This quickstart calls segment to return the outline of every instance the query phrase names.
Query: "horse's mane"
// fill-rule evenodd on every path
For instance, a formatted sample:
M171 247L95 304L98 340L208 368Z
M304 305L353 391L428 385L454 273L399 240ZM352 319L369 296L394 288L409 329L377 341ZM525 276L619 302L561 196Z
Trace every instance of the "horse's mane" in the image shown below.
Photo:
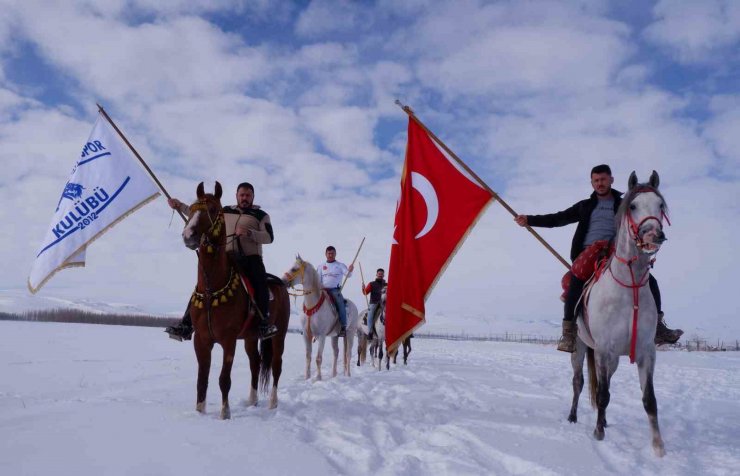
M620 229L624 221L624 217L630 205L640 193L649 192L655 193L663 202L665 207L664 212L668 214L668 207L664 197L660 191L646 183L639 183L627 191L623 197L615 216L616 231L615 236L619 236Z

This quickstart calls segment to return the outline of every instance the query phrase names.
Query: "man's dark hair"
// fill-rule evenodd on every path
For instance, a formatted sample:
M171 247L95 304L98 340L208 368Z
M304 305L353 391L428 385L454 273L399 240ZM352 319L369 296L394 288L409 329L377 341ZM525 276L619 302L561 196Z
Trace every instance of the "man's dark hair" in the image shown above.
M376 274L378 272L383 272L384 274L384 270L383 268L379 268L376 270Z
M596 174L608 173L611 177L612 173L610 166L606 164L602 164L596 166L592 168L591 173L591 175Z
M253 185L247 182L243 182L239 184L237 188L237 191L242 188L245 188L251 190L254 194L254 189Z
M336 251L335 247L330 245L326 248L326 252L331 251Z

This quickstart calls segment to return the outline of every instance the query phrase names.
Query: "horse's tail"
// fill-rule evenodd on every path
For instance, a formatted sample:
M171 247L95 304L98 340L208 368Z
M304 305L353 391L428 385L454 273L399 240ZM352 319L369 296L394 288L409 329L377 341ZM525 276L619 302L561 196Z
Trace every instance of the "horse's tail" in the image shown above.
M597 408L597 379L595 365L594 349L588 347L587 352L587 358L589 379L590 401L593 408L595 411Z
M266 395L269 389L271 377L273 354L273 339L262 339L260 345L260 355L261 359L259 381L260 392L264 395Z

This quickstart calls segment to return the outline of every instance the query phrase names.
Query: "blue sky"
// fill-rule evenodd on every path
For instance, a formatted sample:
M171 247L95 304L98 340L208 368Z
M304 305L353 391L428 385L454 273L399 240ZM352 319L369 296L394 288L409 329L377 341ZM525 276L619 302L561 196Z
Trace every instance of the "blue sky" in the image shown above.
M740 208L740 67L740 3L729 1L440 1L312 2L131 0L49 2L0 0L0 186L7 203L0 215L8 272L0 276L0 289L21 290L63 185L96 116L95 102L103 104L174 196L191 201L197 182L220 180L230 198L237 183L249 179L276 226L276 242L264 250L268 269L278 275L289 267L295 252L316 263L327 243L337 245L340 260L349 261L363 236L368 238L360 259L367 270L387 265L407 119L394 100L405 102L514 209L522 213L547 213L563 209L589 194L588 169L601 162L611 163L620 190L632 169L644 178L657 169L673 214L668 242L660 254L654 275L661 281L668 321L698 334L740 335L732 284L740 278L735 248ZM478 315L495 325L508 319L544 322L556 328L560 313L557 288L562 266L512 221L499 205L491 206L441 281L428 304L431 313ZM160 198L115 228L89 250L86 269L60 272L41 293L80 299L118 300L157 312L179 311L195 281L195 257L181 245L179 223ZM541 232L563 255L567 255L573 227ZM361 299L358 279L347 292L356 302Z

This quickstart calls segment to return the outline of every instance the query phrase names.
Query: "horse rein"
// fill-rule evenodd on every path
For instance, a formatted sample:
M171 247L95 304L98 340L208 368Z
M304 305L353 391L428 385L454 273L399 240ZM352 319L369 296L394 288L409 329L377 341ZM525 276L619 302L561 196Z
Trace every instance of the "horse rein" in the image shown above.
M197 211L201 211L205 213L210 223L209 229L201 235L199 249L204 248L206 254L213 254L216 250L221 248L220 244L211 242L219 236L224 226L224 219L223 210L219 210L214 221L209 210L206 198L202 198L190 206L189 211L190 217ZM205 289L203 293L198 293L196 285L193 295L199 297L201 303L205 301L206 312L209 334L212 340L213 338L211 311L212 304L211 299L213 294L210 290L210 286L208 276L202 265L199 252L198 255L198 264L205 283ZM231 282L231 276L226 285L227 287Z
M661 209L661 218L652 215L644 218L637 225L635 222L629 210L627 210L625 219L628 226L628 234L633 241L638 250L637 254L628 259L618 256L616 249L613 257L619 262L627 266L630 272L631 284L622 282L614 275L610 264L607 268L614 281L621 286L632 290L633 298L632 335L630 345L630 363L635 363L637 335L637 325L639 310L639 290L649 282L650 271L656 259L655 256L660 248L659 244L653 252L644 250L651 243L645 243L639 235L639 230L642 225L649 220L656 220L659 224L660 230L662 233L664 217L670 227L670 221L664 211ZM649 264L644 273L639 279L636 279L632 265L639 259L641 253L648 254L651 258ZM656 192L652 187L642 187L634 193L652 192Z

